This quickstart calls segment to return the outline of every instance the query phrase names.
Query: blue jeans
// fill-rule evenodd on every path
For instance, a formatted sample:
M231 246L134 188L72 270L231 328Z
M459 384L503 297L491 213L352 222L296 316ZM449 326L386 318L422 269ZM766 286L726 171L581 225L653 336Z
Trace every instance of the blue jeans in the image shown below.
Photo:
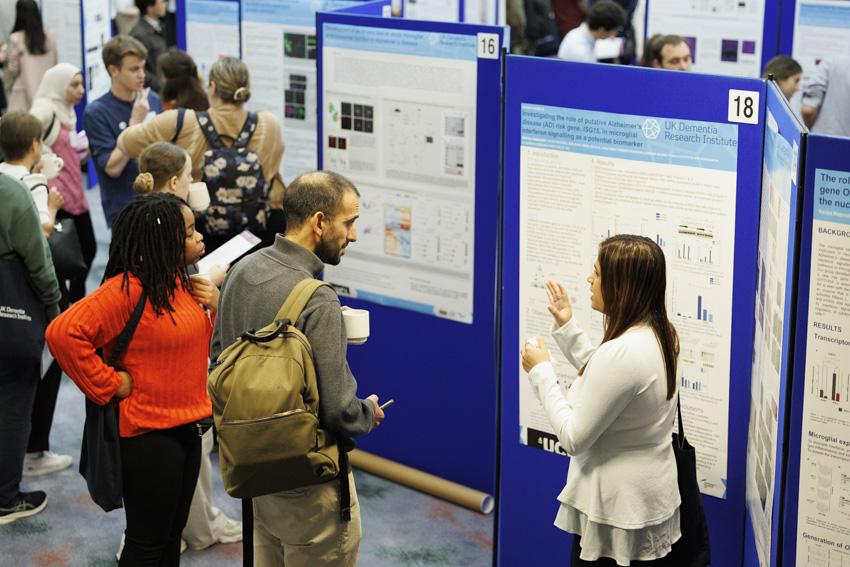
M34 401L40 378L40 360L26 361L13 361L0 359L0 505L9 505L19 495L24 459L31 428L31 418Z

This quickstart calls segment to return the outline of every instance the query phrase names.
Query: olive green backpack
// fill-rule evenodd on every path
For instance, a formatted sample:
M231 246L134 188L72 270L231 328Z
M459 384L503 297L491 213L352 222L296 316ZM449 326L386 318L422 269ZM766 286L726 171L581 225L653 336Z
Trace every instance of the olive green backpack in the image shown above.
M305 335L294 326L308 301L319 287L329 284L315 279L305 279L298 284L284 302L273 322L258 331L249 330L221 353L208 381L208 390L212 400L214 421L218 438L221 470L226 491L233 497L249 498L321 483L342 476L348 489L347 475L339 475L340 469L348 471L345 452L341 457L335 436L321 427L318 419L319 393L310 344Z

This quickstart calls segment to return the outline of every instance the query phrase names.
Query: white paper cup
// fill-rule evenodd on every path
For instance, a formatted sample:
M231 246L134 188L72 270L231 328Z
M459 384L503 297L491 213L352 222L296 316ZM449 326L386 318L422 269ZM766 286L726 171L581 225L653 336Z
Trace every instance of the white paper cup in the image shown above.
M210 204L210 197L205 181L191 183L188 190L187 202L189 206L193 211L202 212L208 208Z
M362 309L347 309L342 311L346 331L347 339L349 344L364 344L368 338L370 332L369 323L369 311Z
M42 155L40 162L42 167L40 172L49 180L53 179L57 176L64 166L64 161L58 156L52 153L46 153Z

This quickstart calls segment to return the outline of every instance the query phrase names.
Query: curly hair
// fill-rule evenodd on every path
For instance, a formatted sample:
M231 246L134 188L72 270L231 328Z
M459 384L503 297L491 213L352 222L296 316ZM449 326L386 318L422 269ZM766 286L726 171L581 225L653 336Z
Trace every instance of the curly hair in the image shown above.
M184 265L185 235L186 230L181 207L187 205L179 198L169 193L154 193L138 196L120 213L113 226L108 260L103 280L123 274L122 288L129 292L129 274L135 275L141 282L157 316L175 311L171 303L178 285L191 291L191 283Z

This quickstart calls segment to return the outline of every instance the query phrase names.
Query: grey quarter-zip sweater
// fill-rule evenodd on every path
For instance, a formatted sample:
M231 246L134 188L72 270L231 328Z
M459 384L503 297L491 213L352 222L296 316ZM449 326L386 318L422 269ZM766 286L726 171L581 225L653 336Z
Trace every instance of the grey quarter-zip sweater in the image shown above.
M222 287L212 342L210 356L214 364L221 352L235 341L245 331L259 329L271 323L283 303L295 286L303 279L318 277L325 265L314 253L278 234L273 245L246 256L232 268ZM311 345L319 390L319 418L322 426L335 433L339 439L341 449L350 450L354 447L353 438L371 431L375 410L371 401L357 398L357 383L346 361L347 339L338 295L328 286L323 286L315 292L295 326L305 334Z

